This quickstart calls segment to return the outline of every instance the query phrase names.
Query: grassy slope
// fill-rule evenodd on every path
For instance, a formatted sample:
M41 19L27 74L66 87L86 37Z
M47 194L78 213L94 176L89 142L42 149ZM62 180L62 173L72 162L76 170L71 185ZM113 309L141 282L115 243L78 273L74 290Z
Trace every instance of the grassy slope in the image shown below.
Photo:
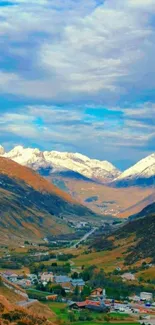
M115 268L120 267L125 269L124 262L124 255L128 248L131 244L133 241L133 235L126 240L123 239L116 242L116 248L109 250L104 249L101 251L92 251L91 253L87 254L78 254L78 250L77 253L78 257L77 257L73 260L76 266L86 265L87 266L95 265L99 268L104 268L105 272L110 272L114 270Z
M70 323L69 322L68 314L69 314L68 310L66 309L66 305L63 303L57 303L53 302L55 303L48 303L48 305L50 308L60 320L66 324ZM96 312L91 312L91 315L93 319L92 321L76 321L71 324L76 325L81 325L85 324L85 325L89 324L93 325L102 324L106 325L108 324L104 319L105 314L100 314ZM130 316L126 314L122 315L118 313L114 313L110 315L115 318L117 319L112 321L109 323L118 324L122 324L126 325L133 324L133 325L137 324L134 318L131 318ZM78 319L79 315L79 311L76 311L74 312Z
M3 285L0 285L0 295L5 297L10 303L15 303L23 299L24 301L24 298L21 298L21 296L17 294L12 290L11 290Z

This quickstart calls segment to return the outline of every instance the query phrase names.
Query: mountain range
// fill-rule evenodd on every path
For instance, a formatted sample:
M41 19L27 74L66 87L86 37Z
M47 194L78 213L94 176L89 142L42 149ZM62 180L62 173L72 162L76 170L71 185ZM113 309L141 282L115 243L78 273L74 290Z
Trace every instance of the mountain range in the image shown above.
M39 149L25 148L21 146L17 146L7 153L1 145L0 150L0 156L6 157L15 161L22 165L30 167L40 173L44 176L59 176L86 180L89 181L89 180L100 183L105 184L116 187L141 186L153 186L155 183L155 153L141 160L133 166L123 172L122 172L109 162L107 161L102 161L88 158L88 157L78 153L73 153L53 151L40 151Z
M78 153L74 153L50 151L40 151L39 149L27 148L21 146L17 146L7 153L4 148L0 145L0 156L15 161L21 165L29 167L34 170L64 192L68 193L73 198L82 205L84 205L95 212L95 214L101 214L105 216L123 217L127 217L134 214L155 201L155 190L154 186L155 182L155 153L143 159L133 166L122 173L117 168L107 161L100 161L95 159L91 159Z
M24 148L21 146L17 146L9 152L5 153L4 149L5 148L1 147L0 154L17 162L22 165L28 166L46 175L53 174L62 174L67 177L72 170L72 177L80 177L80 175L87 179L105 182L110 182L115 178L120 175L120 171L113 166L112 164L107 161L101 161L89 158L85 156L78 153L74 153L51 151L46 151L42 152L38 149Z
M60 189L28 167L23 166L7 158L0 157L0 239L4 242L8 240L13 240L21 238L33 238L41 239L45 236L71 232L72 231L68 224L68 220L72 218L80 220L80 218L89 219L96 217L96 214L86 207L82 205L75 200L68 194Z

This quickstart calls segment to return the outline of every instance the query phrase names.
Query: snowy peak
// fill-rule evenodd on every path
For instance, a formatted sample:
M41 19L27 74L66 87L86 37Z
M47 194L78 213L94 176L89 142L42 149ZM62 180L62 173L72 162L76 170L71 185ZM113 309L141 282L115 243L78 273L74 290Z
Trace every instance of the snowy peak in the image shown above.
M141 160L133 166L128 169L121 174L117 179L122 179L128 177L142 176L149 177L155 174L155 155L153 152L153 154Z
M114 180L114 182L121 185L124 181L124 184L137 185L154 185L155 183L155 152L147 157L141 160L133 166L128 169L125 171Z
M40 167L46 167L47 164L46 163L43 152L36 148L35 149L29 148L25 148L21 146L16 146L9 152L4 154L3 156L15 161L16 162L22 165L31 167L37 170Z
M72 171L80 174L88 178L95 180L106 182L111 182L115 178L120 175L120 171L113 166L112 164L107 161L100 161L95 159L91 159L81 154L77 153L73 153L53 151L45 151L43 152L38 149L26 148L21 147L23 146L18 146L7 153L1 153L0 155L8 158L13 160L22 165L28 166L36 170L45 169L49 168L51 173L63 171Z
M8 158L22 165L30 167L37 171L42 173L42 175L47 174L47 170L49 174L58 174L62 172L67 177L70 171L76 174L77 173L87 178L104 183L110 183L116 186L151 185L155 184L155 153L141 160L133 166L128 169L122 173L114 166L110 162L93 159L79 153L75 153L52 151L41 151L37 148L25 148L21 146L17 146L7 153L5 152L4 148L0 145L0 155Z

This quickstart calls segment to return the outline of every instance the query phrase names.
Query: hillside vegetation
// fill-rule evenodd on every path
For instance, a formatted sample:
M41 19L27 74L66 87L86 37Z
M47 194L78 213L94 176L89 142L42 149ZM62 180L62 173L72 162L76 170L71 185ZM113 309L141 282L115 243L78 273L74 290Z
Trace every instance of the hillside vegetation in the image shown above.
M95 215L92 211L73 200L70 195L62 191L52 184L30 169L5 158L0 158L0 232L2 240L14 238L14 236L19 237L23 236L26 238L42 238L47 235L63 233L68 233L70 230L66 223L63 219L64 217L68 218L70 215L74 217L86 217L84 218L94 217Z
M124 240L127 242L128 239L133 238L130 242L127 248L123 253L124 264L131 265L136 262L142 260L149 258L155 262L155 202L151 205L150 205L138 214L135 219L129 221L122 227L121 227L110 236L104 237L100 236L94 240L91 246L92 247L99 251L105 251L121 250L124 246Z

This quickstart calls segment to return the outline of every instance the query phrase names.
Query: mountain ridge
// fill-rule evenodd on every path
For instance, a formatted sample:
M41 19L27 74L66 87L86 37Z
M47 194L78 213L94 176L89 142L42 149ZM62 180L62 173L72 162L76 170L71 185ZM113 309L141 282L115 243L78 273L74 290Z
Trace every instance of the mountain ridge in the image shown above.
M109 162L105 160L101 161L96 159L91 159L88 157L79 153L75 153L52 151L41 151L37 148L25 148L22 146L16 146L10 151L6 153L3 147L0 145L0 156L6 157L15 161L22 165L30 167L37 171L48 172L49 175L54 176L54 175L59 176L68 177L69 173L72 172L69 176L75 178L81 175L87 179L85 180L91 180L111 186L117 187L140 186L140 187L147 186L155 186L155 153L152 154L142 159L135 164L129 168L122 172Z
M117 186L124 186L122 187L138 185L139 186L143 185L144 186L151 186L155 185L155 153L154 153L144 158L139 161L134 165L122 173L117 178L113 180L112 184L114 184Z
M102 161L88 158L88 157L78 153L74 153L51 151L43 151L43 152L38 149L26 148L21 147L23 146L18 146L13 149L7 153L4 152L4 148L2 146L0 151L0 155L13 160L23 165L33 168L34 170L38 170L41 168L49 168L49 172L52 174L60 172L67 173L68 171L72 171L80 174L87 178L98 181L109 182L119 175L120 175L120 171L117 168L107 161Z
M69 217L76 218L91 218L97 216L91 210L85 207L73 199L72 199L70 195L62 191L45 179L29 168L21 165L7 158L0 157L0 237L2 240L10 238L40 238L40 239L47 235L65 233L69 233L71 230L68 225L67 221Z

